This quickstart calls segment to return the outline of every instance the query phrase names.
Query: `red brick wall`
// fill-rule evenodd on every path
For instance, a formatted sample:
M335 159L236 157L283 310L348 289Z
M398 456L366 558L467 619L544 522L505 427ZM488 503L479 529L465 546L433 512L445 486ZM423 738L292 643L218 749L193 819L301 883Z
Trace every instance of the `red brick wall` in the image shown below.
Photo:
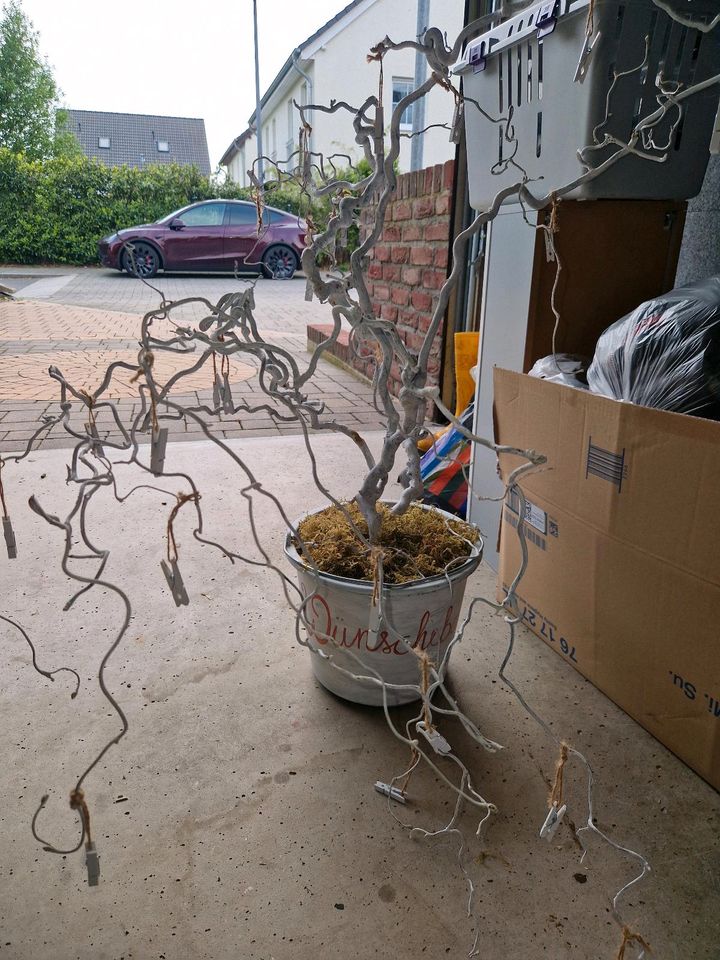
M376 314L396 324L403 340L412 351L419 350L438 298L438 291L447 276L448 264L451 198L454 175L454 160L444 164L400 175L395 196L388 206L383 233L373 252L368 271L368 286ZM432 346L428 370L428 384L437 384L441 367L442 323ZM366 375L372 377L373 369L371 363L353 359L352 365ZM399 385L398 371L394 368L391 388L395 394ZM372 220L371 211L363 214L364 226Z

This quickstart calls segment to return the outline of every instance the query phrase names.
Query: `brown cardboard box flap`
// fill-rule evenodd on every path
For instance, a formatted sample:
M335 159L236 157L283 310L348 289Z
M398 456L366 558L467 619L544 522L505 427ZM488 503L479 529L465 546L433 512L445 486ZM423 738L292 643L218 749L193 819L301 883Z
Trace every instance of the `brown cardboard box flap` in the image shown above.
M720 512L715 508L720 484L720 423L620 402L520 374L495 369L495 398L498 442L537 450L547 456L547 467L526 478L523 488L602 532L716 584L720 583ZM503 456L500 467L505 478L518 459Z

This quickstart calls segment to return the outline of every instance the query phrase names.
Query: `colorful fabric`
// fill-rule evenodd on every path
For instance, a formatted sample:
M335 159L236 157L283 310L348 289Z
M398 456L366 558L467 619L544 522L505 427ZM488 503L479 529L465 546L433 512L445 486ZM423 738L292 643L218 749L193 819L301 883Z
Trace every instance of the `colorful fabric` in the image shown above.
M423 502L436 506L464 518L467 504L469 471L471 452L471 443L454 424L441 436L421 459L421 475L425 489ZM459 420L465 428L472 429L474 406L472 402L465 410Z

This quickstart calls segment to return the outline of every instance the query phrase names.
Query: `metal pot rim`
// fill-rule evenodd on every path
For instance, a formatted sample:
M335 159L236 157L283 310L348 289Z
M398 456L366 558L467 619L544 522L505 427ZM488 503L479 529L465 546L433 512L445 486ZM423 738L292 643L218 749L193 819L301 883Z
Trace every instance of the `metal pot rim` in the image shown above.
M473 546L473 551L464 562L446 573L413 580L400 584L385 584L383 590L393 592L412 592L447 585L448 579L452 582L466 578L475 570L482 560L484 543L481 535L478 543ZM317 576L318 580L345 587L354 591L372 593L375 585L370 581L344 577L321 571L316 572L303 559L292 542L293 530L288 530L285 538L284 551L288 559L297 570L312 576ZM457 520L455 515L431 505L415 502L411 505L427 510L435 511L448 519ZM300 523L309 516L319 513L327 507L326 506L303 512L293 523L293 529L298 529ZM381 501L390 505L393 501Z

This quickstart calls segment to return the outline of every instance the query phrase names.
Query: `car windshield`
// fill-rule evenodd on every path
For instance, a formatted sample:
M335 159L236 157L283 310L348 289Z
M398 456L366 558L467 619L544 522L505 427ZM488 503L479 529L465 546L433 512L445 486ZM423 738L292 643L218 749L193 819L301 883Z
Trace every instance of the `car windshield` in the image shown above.
M184 211L188 209L188 205L175 211L156 220L155 223L162 223L169 220L180 216Z

